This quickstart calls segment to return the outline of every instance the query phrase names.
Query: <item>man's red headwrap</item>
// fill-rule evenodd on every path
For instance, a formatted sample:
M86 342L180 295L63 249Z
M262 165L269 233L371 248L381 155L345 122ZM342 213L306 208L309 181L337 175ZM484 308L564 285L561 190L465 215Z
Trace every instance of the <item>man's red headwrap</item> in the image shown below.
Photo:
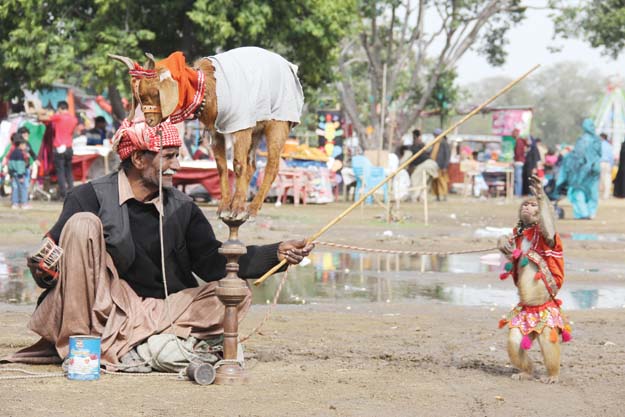
M179 147L183 145L178 130L173 124L168 121L163 122L155 127L149 127L144 120L135 118L134 123L124 119L120 127L115 134L113 141L113 148L119 155L121 160L125 160L131 155L133 151L142 150L147 150L155 152L160 152L161 139L159 133L162 135L162 144L163 148L170 147Z

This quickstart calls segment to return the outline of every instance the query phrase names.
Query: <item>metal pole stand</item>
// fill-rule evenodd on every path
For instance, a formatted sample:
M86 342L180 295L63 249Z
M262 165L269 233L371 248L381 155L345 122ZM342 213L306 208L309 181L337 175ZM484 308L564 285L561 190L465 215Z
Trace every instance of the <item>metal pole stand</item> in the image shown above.
M222 219L230 229L228 240L222 244L218 252L227 258L226 271L226 276L219 281L216 291L216 295L225 307L225 313L223 325L224 331L224 340L223 344L224 362L216 371L215 384L241 384L246 383L248 378L245 369L237 362L238 332L238 311L237 306L244 300L248 293L248 288L244 280L238 277L239 266L238 261L239 257L247 252L245 245L238 238L238 229L246 220Z

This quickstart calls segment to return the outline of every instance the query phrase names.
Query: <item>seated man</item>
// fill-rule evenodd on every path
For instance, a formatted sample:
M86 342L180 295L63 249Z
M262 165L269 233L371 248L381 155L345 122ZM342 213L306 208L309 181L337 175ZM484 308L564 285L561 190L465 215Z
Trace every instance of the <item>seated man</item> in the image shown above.
M172 333L182 338L208 339L223 333L224 307L215 295L216 281L224 277L226 258L217 252L221 246L204 214L187 195L172 187L172 176L179 167L178 154L181 142L177 129L169 123L161 124L162 150L156 128L149 128L142 122L134 124L124 121L114 140L114 148L122 160L120 170L77 187L67 196L60 217L47 235L63 249L56 279L47 274L30 257L29 266L38 285L49 288L42 295L28 327L42 337L38 343L11 356L6 360L33 363L58 363L68 355L68 340L71 335L101 336L102 363L113 368L129 356L136 357L135 347L154 334ZM241 257L239 275L243 278L257 278L284 259L290 264L298 264L314 247L303 240L247 247L247 254ZM166 305L159 234L159 215L163 215L164 260L170 314ZM249 295L239 306L240 318L248 311L251 301ZM159 165L162 159L163 202L159 200ZM199 287L195 275L208 283Z
M107 124L106 119L102 116L97 116L94 120L94 127L86 132L87 140L87 145L95 146L99 145L103 145L104 139L106 139L106 130Z

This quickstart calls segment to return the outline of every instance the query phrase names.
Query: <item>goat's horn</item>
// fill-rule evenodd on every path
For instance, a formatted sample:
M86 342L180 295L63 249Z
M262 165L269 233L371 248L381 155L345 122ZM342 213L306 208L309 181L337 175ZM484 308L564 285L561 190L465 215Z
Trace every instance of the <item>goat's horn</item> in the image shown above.
M111 54L107 54L109 58L119 61L125 64L128 68L129 69L134 69L134 61L130 58L122 56Z
M155 59L153 55L151 53L147 52L146 51L145 55L148 59L148 60L145 65L145 68L148 69L154 69L155 67Z

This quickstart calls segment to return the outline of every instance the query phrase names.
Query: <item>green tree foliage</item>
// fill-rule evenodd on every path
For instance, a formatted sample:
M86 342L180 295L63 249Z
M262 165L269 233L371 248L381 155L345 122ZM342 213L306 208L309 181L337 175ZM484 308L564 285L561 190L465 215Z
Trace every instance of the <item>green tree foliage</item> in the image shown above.
M253 45L269 48L283 55L300 66L300 74L305 85L310 89L316 89L333 79L333 67L338 56L338 45L341 39L347 35L356 18L356 0L306 0L294 2L286 0L263 1L253 0L234 1L230 0L197 0L189 15L192 21L200 28L202 41L206 49L211 50L220 49L225 50L244 45Z
M301 0L294 3L284 0L188 0L163 2L143 0L3 0L0 5L0 95L7 97L18 95L21 88L33 89L48 85L57 80L63 80L100 91L108 89L113 97L118 89L127 89L127 78L121 65L107 58L107 52L141 59L144 52L151 52L159 59L176 50L184 51L189 61L240 46L260 46L276 51L299 66L299 74L305 88L310 91L332 79L332 66L338 55L337 45L350 29L356 10L356 0Z
M456 71L452 69L441 73L432 91L430 99L426 105L427 108L431 108L438 113L440 121L440 126L444 126L445 122L449 116L455 113L454 105L458 104L461 94L461 88L455 83L457 76Z
M592 47L601 49L607 54L616 59L620 54L625 46L625 0L607 0L583 2L572 6L569 1L559 0L554 2L553 6L559 8L559 13L554 16L557 33L564 37L576 37L585 39Z

